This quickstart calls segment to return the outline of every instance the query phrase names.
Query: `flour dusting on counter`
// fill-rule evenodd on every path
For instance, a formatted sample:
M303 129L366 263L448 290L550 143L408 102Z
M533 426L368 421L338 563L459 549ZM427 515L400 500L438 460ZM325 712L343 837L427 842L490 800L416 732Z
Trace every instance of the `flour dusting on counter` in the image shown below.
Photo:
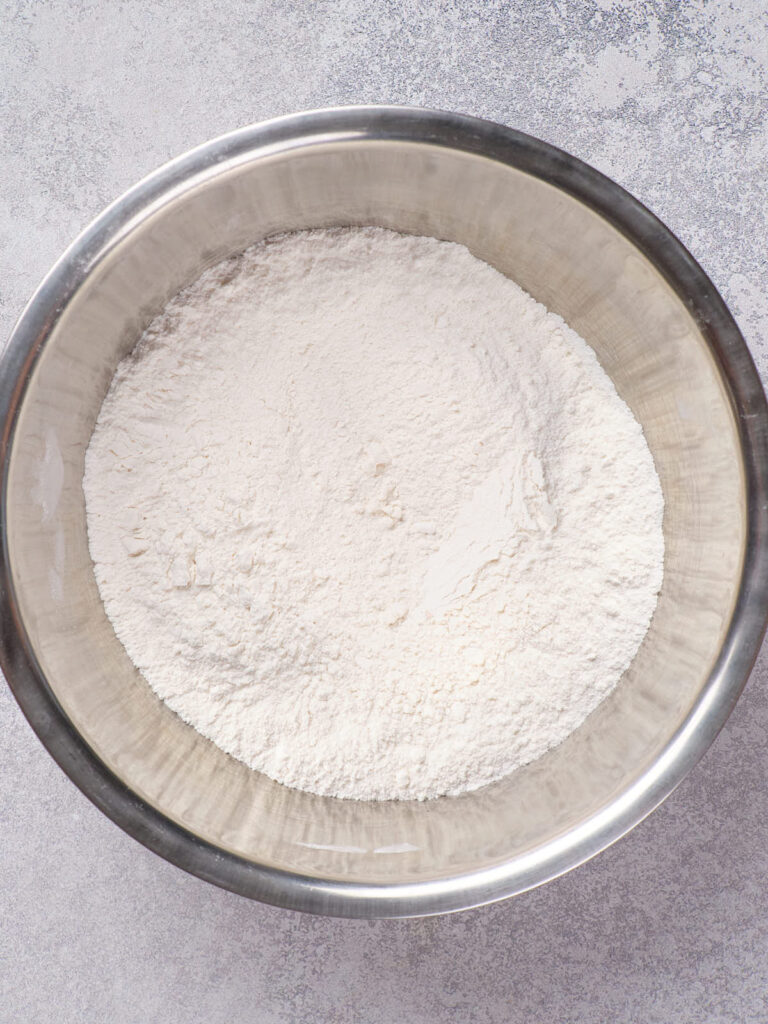
M368 228L305 232L275 237L210 270L169 304L116 372L87 452L85 482L90 547L105 608L126 651L161 698L185 720L235 757L291 787L348 798L423 798L469 790L501 777L562 741L617 684L648 629L663 574L662 493L643 433L585 341L518 287L458 245Z

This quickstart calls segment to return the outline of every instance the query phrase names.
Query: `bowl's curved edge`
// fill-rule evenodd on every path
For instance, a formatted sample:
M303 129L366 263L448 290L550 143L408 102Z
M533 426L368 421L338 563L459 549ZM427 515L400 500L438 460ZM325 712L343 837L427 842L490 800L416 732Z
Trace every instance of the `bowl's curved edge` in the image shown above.
M281 907L319 914L356 918L425 916L475 907L514 895L550 880L583 863L625 834L667 797L702 756L727 719L746 682L758 652L768 617L768 410L761 382L744 340L720 295L690 253L648 209L603 174L559 149L512 129L468 116L409 107L367 106L310 111L247 127L212 140L159 168L110 205L68 248L30 299L0 358L0 663L13 693L34 731L65 773L100 810L146 847L192 874L230 890ZM746 546L740 591L725 643L698 701L654 765L607 808L531 856L464 875L398 886L353 884L338 880L320 880L254 863L203 841L133 793L101 760L77 732L46 681L26 635L13 589L6 527L7 475L16 417L34 363L58 317L88 271L157 204L167 202L193 178L216 173L219 168L272 150L334 139L393 139L452 147L513 165L562 189L606 218L647 256L686 303L708 343L730 395L740 435L748 502Z

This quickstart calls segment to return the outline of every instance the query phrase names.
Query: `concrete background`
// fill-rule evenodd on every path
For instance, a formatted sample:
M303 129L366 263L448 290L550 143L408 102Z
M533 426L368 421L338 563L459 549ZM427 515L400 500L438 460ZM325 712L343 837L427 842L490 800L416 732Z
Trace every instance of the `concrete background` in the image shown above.
M768 264L766 260L766 182L768 178L768 18L764 2L461 0L450 2L179 0L0 0L0 333L4 339L35 285L66 244L106 203L156 165L201 141L251 121L314 106L371 101L432 105L491 117L560 145L614 177L660 215L698 257L736 313L764 375L768 373ZM187 876L137 845L97 812L50 760L3 686L0 697L0 1022L37 1022L264 1022L555 1022L697 1024L768 1021L768 653L764 652L738 708L705 760L658 812L596 861L537 891L490 908L438 919L370 923L315 919L254 904Z

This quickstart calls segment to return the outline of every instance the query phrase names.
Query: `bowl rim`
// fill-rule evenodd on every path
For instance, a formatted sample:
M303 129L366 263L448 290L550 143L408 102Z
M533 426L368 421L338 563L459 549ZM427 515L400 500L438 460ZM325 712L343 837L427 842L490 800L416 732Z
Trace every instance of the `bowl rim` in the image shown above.
M26 306L0 358L0 665L19 705L36 734L65 773L100 810L146 847L192 874L231 891L277 906L319 914L355 918L426 916L475 907L521 893L573 869L623 836L666 798L704 754L732 711L758 654L768 615L768 410L761 381L743 337L714 285L684 246L658 218L619 185L586 163L543 141L503 125L462 114L405 106L370 105L329 108L303 112L251 125L210 140L160 167L114 201L80 234L51 269ZM650 260L685 304L705 338L732 403L739 436L747 500L745 553L738 596L722 649L694 706L655 762L597 814L535 850L495 866L444 878L398 884L368 884L312 877L253 862L203 840L139 797L89 747L57 700L42 671L25 630L11 575L7 525L8 471L17 417L34 364L63 309L98 262L152 211L198 182L239 164L323 141L343 141L416 142L465 152L510 165L566 192L608 221Z

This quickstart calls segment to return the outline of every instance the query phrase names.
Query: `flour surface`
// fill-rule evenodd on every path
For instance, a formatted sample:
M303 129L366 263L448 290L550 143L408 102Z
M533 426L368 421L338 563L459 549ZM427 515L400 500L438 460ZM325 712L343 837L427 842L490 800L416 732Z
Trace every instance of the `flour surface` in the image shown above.
M662 493L642 431L583 339L514 284L455 244L364 227L279 235L212 269L170 303L116 373L88 448L84 483L90 548L105 609L129 655L161 698L184 719L234 757L291 787L348 798L423 798L475 789L542 755L579 725L619 681L647 631L663 575Z

